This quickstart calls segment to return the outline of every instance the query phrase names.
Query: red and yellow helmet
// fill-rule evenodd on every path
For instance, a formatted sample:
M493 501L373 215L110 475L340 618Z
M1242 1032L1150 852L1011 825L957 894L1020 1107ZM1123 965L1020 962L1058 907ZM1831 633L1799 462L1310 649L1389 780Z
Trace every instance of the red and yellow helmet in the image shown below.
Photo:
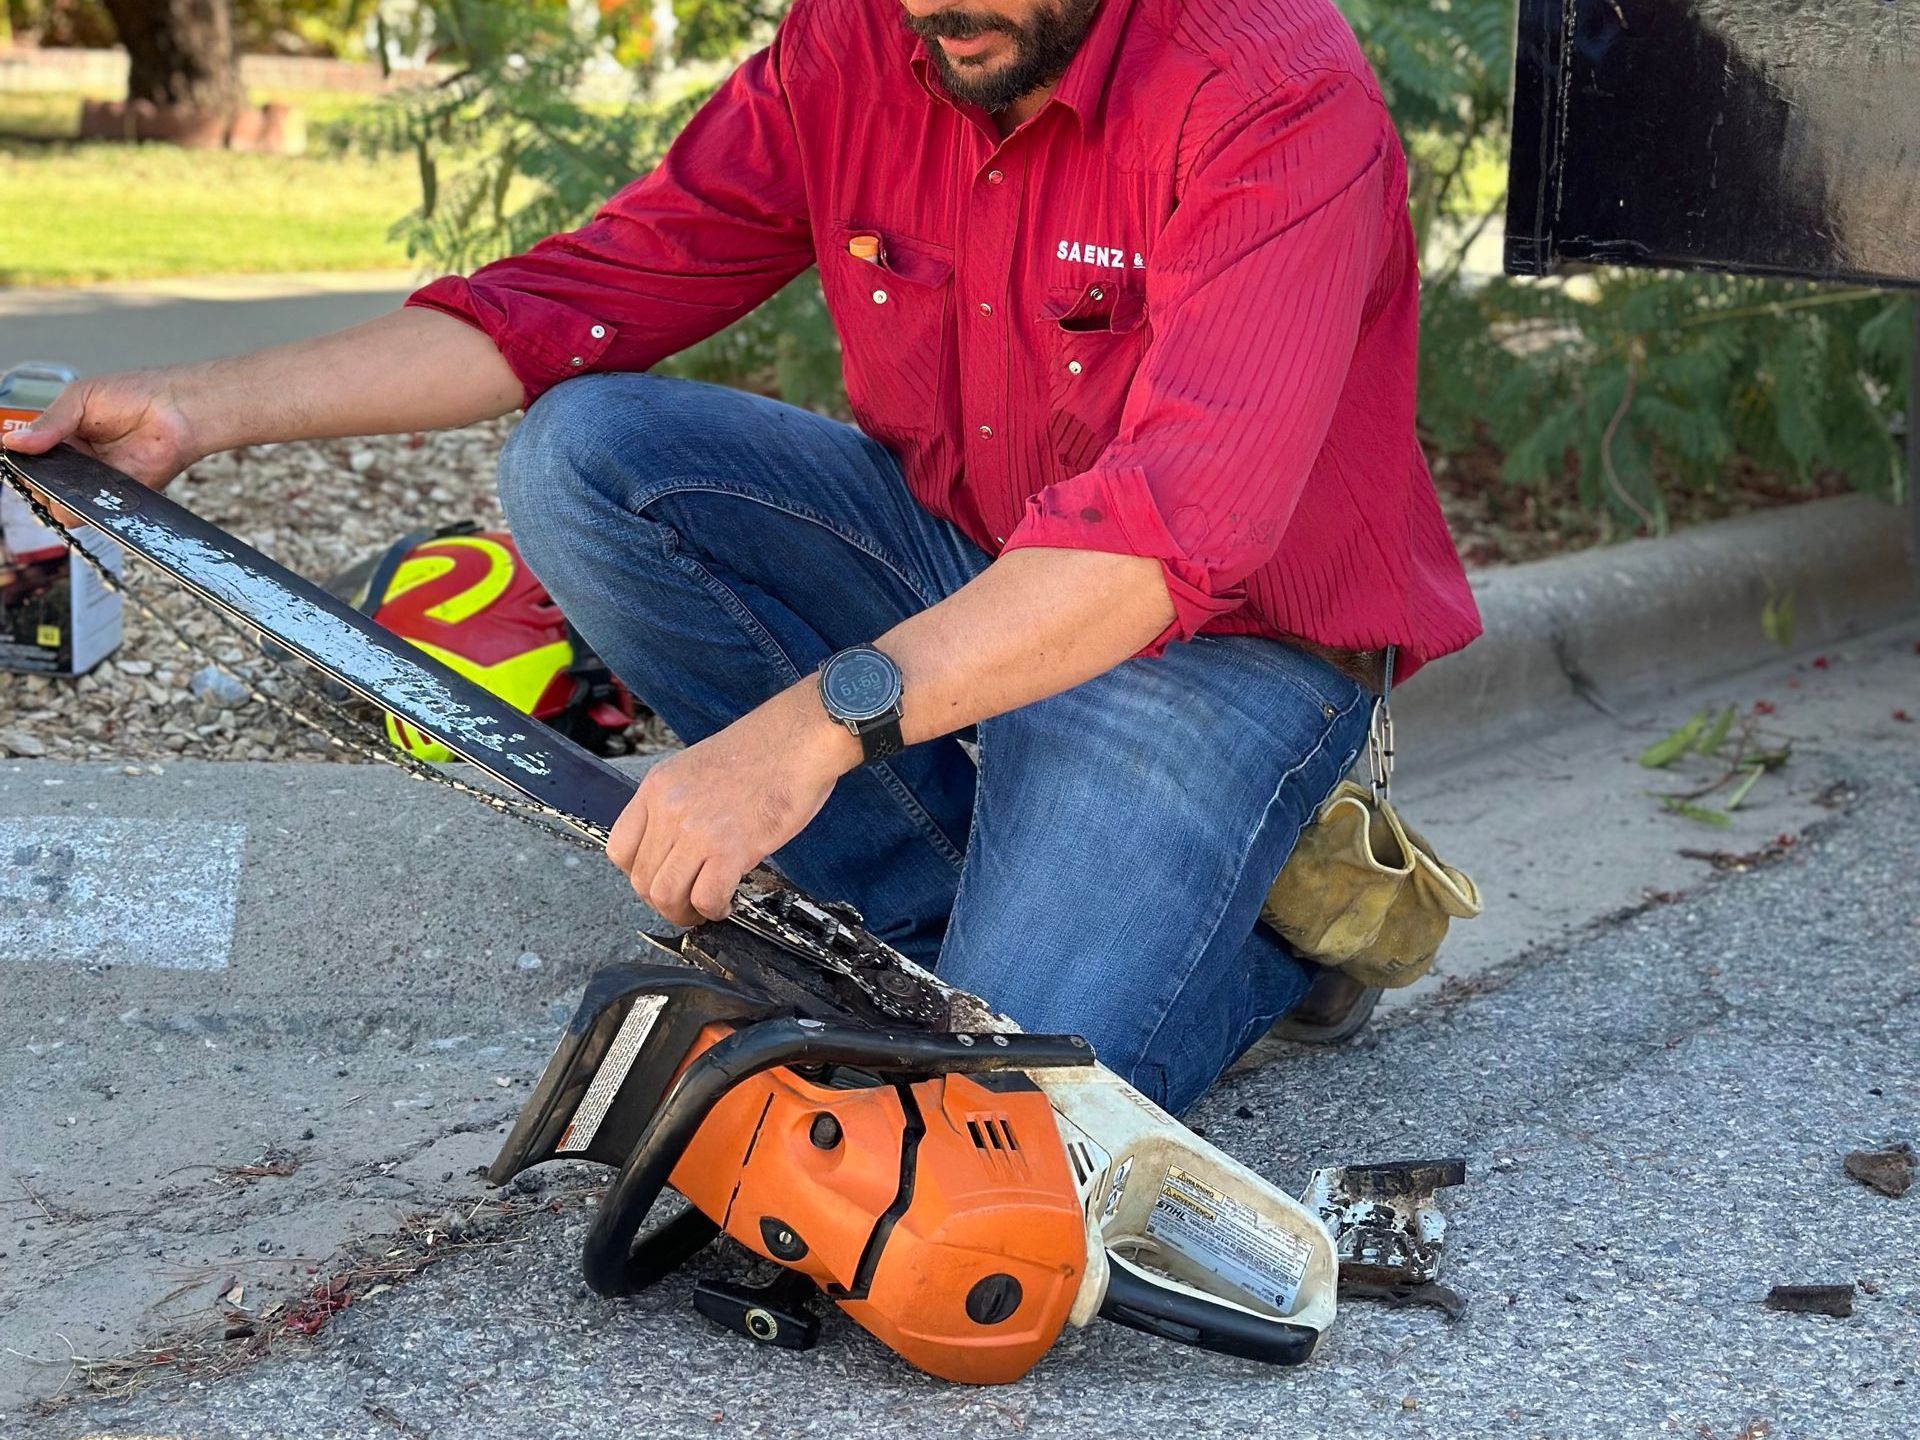
M583 641L520 556L509 534L456 527L436 535L414 534L402 538L375 563L363 585L355 584L355 603L376 622L515 707L596 750L604 751L635 719L632 697ZM385 729L393 744L423 760L443 762L454 758L451 750L390 714Z

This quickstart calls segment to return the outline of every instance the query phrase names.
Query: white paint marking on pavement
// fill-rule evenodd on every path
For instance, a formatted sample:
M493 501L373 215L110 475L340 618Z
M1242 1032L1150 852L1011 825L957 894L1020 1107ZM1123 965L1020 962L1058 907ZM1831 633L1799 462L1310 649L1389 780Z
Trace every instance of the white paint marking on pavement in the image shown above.
M200 971L225 969L229 963L245 826L147 819L0 818L0 961L133 965Z

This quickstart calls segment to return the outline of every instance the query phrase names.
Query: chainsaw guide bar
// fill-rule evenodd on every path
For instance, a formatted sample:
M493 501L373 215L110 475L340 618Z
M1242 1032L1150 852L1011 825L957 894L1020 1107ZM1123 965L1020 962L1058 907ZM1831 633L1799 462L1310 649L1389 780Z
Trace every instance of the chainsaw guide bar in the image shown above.
M222 614L266 636L358 695L403 717L511 788L601 829L610 827L633 793L636 782L396 637L333 596L165 496L64 445L36 458L0 452L32 486L169 575Z
M585 1160L618 1170L588 1234L582 1268L595 1290L625 1295L658 1281L722 1232L784 1273L767 1287L698 1281L695 1308L762 1343L805 1349L816 1328L806 1303L817 1291L914 1365L955 1382L1000 1383L1025 1375L1067 1326L1101 1317L1178 1342L1281 1365L1306 1361L1335 1314L1337 1252L1321 1218L1239 1162L1208 1144L1102 1065L1080 1037L1034 1035L887 947L848 906L812 899L764 865L741 880L729 919L687 932L676 954L649 940L650 960L598 972L487 1177L496 1184L549 1159ZM83 559L92 560L46 505L59 504L159 568L225 617L434 739L509 790L500 795L367 738L359 716L315 697L321 716L233 671L253 699L345 747L455 789L579 844L602 844L638 783L209 522L97 460L63 445L43 457L0 452L0 474ZM644 1222L669 1183L691 1207L648 1231Z

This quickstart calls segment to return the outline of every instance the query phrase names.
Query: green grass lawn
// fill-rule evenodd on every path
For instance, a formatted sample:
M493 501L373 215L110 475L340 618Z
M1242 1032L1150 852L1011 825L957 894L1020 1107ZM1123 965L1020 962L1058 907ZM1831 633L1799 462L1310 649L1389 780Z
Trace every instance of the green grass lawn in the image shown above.
M7 216L0 228L0 286L63 285L167 276L377 268L409 265L403 247L387 238L390 226L419 202L417 170L409 157L371 158L328 152L328 128L361 101L332 95L283 96L309 111L313 153L299 158L184 151L170 146L74 143L79 95L0 95L0 199Z
M0 136L44 139L71 138L77 133L78 114L82 97L78 93L0 93Z

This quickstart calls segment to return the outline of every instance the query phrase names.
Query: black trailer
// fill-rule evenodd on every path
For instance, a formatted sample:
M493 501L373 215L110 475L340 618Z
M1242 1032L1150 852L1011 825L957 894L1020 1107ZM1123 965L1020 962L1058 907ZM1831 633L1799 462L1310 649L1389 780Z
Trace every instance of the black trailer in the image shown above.
M1831 282L1920 287L1920 0L1520 0L1505 255L1507 273L1539 276L1583 263L1705 269ZM1911 491L1920 488L1920 366L1908 418ZM1914 497L1916 559L1920 561L1920 496Z

